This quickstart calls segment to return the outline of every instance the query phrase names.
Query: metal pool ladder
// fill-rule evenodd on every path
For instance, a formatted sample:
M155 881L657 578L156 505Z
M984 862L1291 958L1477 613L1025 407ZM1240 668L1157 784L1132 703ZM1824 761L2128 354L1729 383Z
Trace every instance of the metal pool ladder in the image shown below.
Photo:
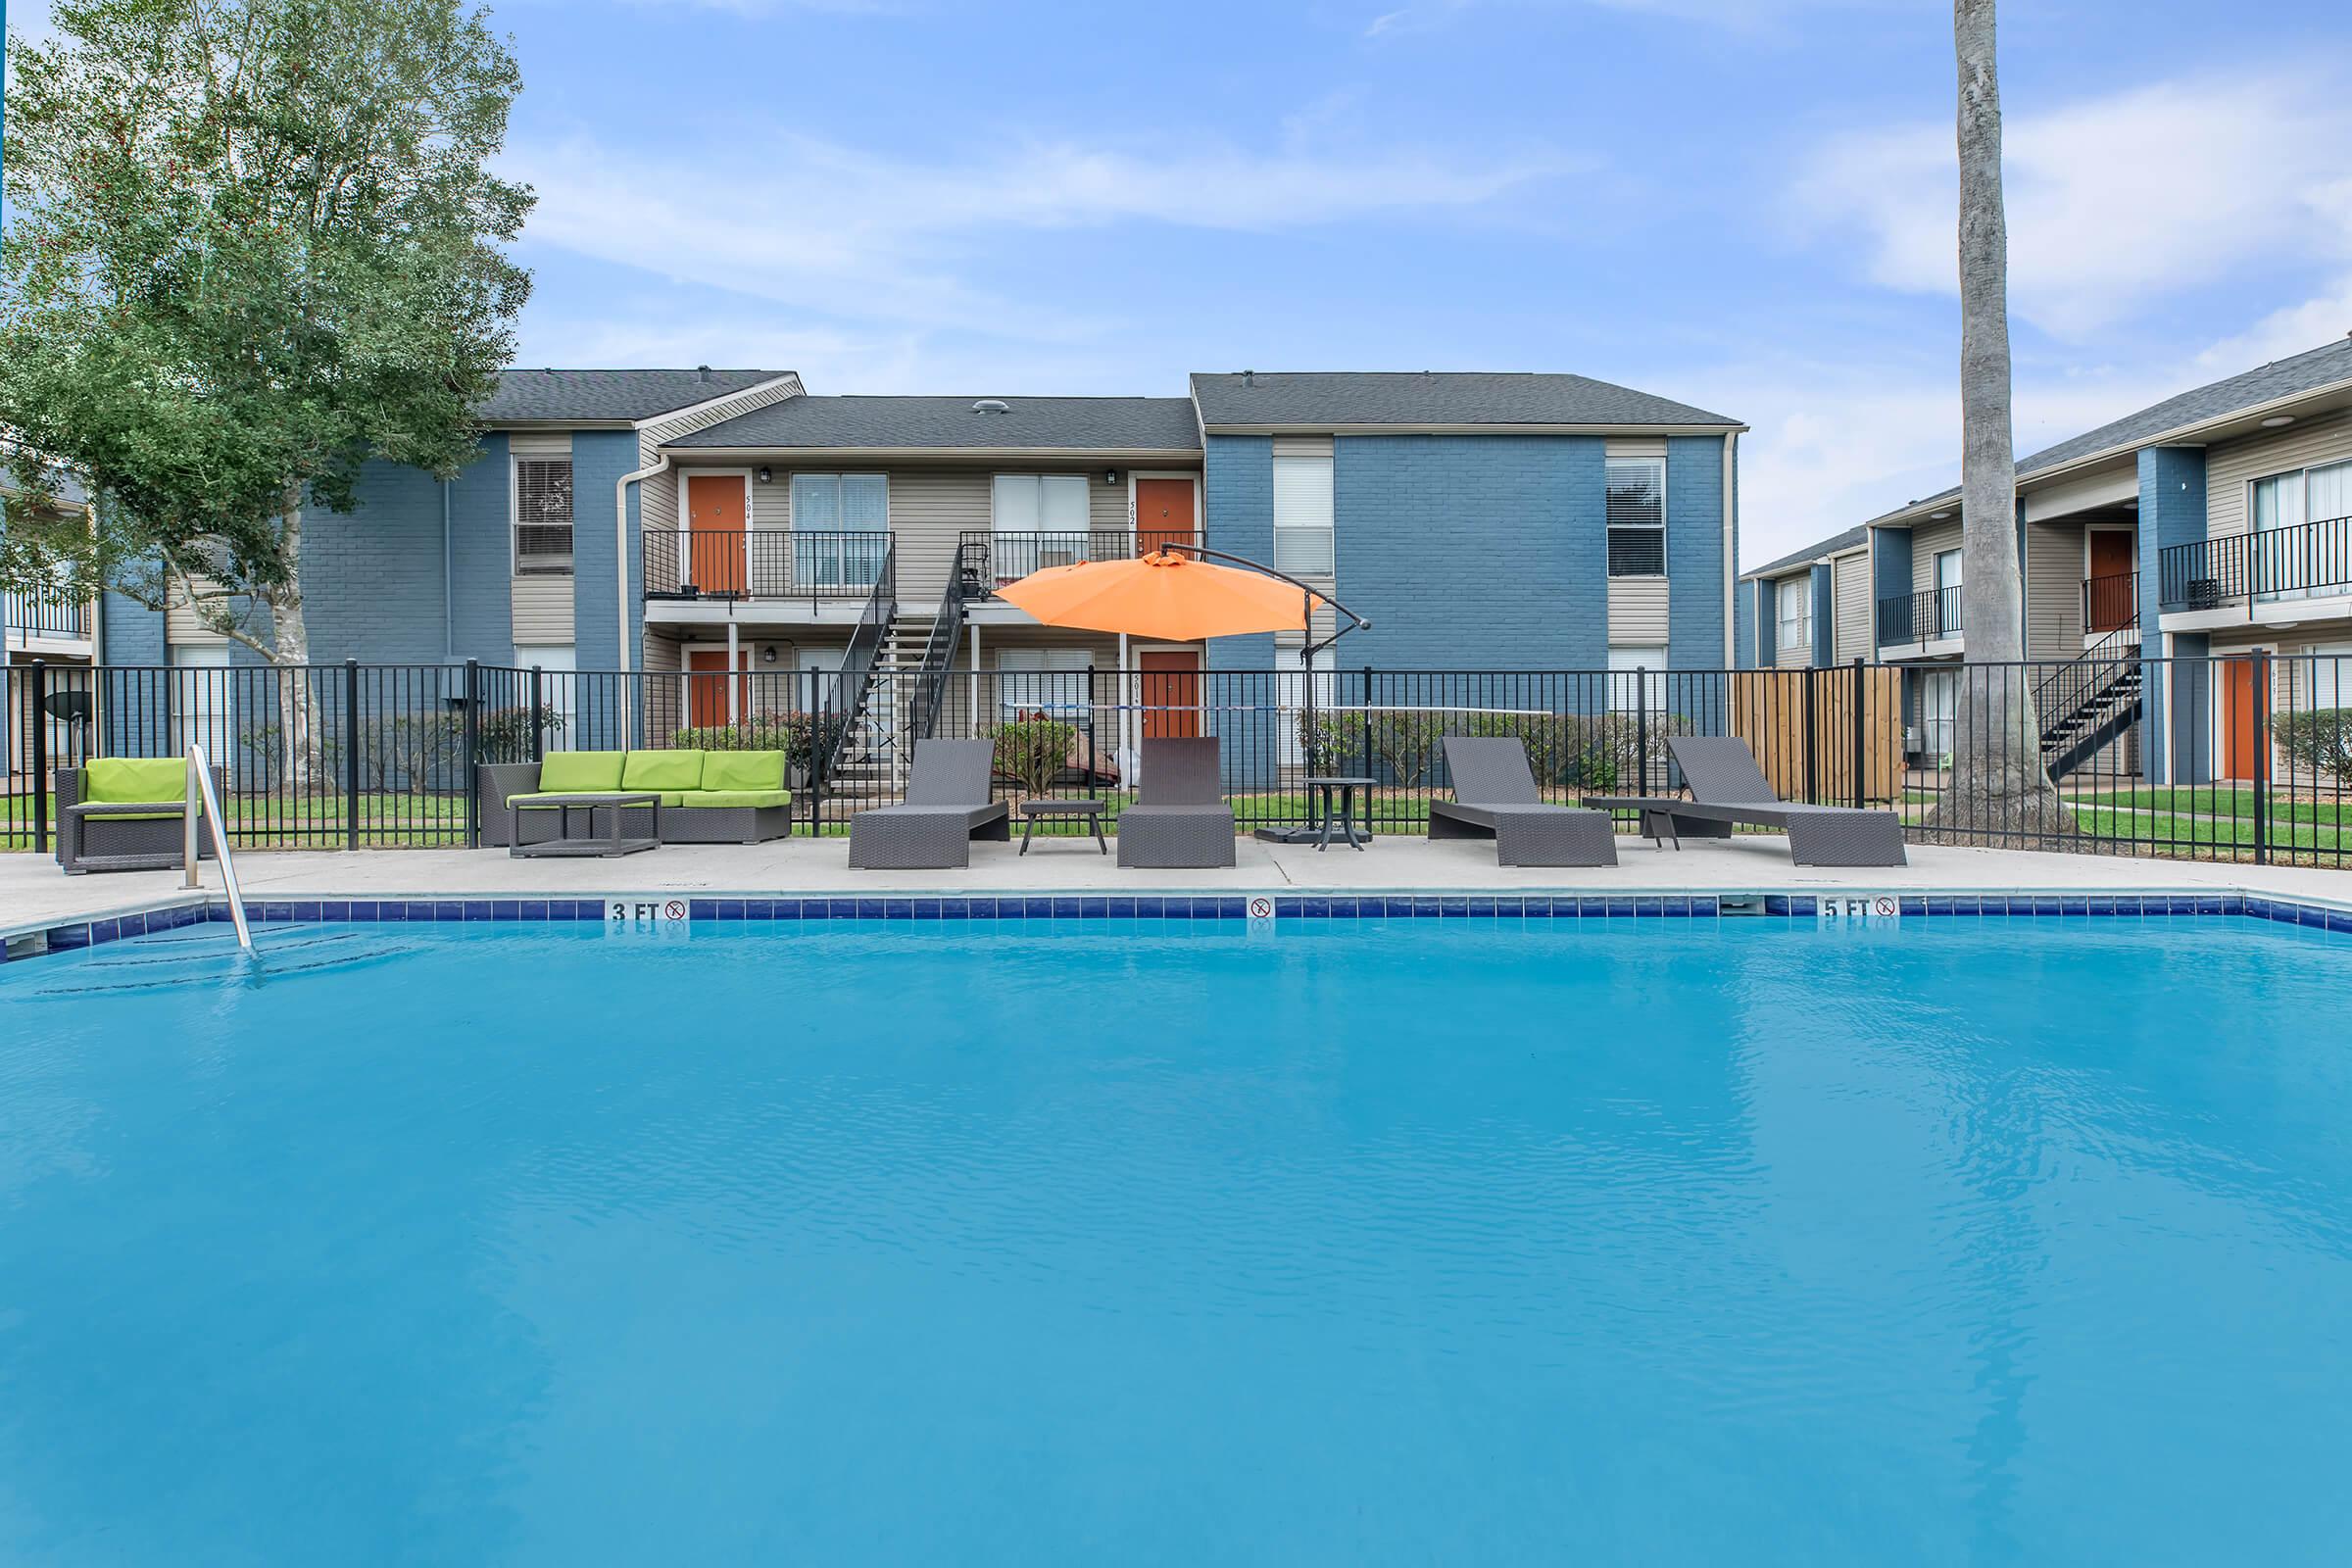
M190 890L201 888L199 872L199 814L208 824L229 901L231 918L238 946L251 955L253 946L232 853L224 828L222 812L201 746L189 743L186 759L188 777L184 794L183 885Z

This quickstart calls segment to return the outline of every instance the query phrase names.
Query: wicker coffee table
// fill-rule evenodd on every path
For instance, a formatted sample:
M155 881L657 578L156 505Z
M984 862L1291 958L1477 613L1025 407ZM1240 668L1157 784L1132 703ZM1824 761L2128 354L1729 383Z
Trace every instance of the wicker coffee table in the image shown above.
M650 851L660 845L660 795L651 793L599 793L542 796L525 805L510 805L510 858L610 858ZM554 808L558 814L557 837L528 845L521 841L520 814L523 809ZM622 837L623 808L652 808L652 836ZM594 826L599 808L611 809L609 833L599 837ZM574 833L574 811L584 811L587 826L584 832Z
M1038 820L1042 818L1087 818L1101 853L1107 855L1108 849L1102 824L1106 803L1101 799L1034 799L1020 802L1016 809L1024 821L1020 853L1025 856Z

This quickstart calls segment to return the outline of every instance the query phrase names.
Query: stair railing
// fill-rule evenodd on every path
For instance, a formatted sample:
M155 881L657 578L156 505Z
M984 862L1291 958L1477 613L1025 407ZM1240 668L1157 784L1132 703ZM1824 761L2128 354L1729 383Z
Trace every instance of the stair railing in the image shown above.
M2035 710L2040 728L2039 745L2045 763L2074 750L2082 739L2079 731L2097 728L2097 721L2121 688L2139 668L2140 646L2132 627L2122 627L2108 633L2088 649L2038 683L2034 694Z
M897 616L895 540L885 550L880 570L851 637L831 696L820 710L817 757L811 770L812 794L822 799L848 747L851 726L870 696L882 647Z
M232 923L238 946L249 954L254 948L241 895L241 887L224 823L224 817L202 748L191 741L186 754L187 778L183 796L183 853L184 888L199 889L200 829L208 826L228 898Z
M910 735L917 740L935 736L949 674L967 612L967 589L975 569L985 569L986 562L973 563L971 544L960 543L915 675L915 699L908 719Z

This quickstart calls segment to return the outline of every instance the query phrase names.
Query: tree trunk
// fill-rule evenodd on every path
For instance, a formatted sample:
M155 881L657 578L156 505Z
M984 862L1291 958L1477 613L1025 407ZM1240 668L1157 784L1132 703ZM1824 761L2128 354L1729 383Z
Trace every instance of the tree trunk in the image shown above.
M270 660L276 675L278 717L282 748L283 780L289 789L300 793L322 771L322 736L315 679L309 668L310 653L302 588L302 536L301 494L299 486L289 486L282 501L280 540L286 575L283 584L267 597L271 612Z
M2023 590L2018 548L2011 399L2012 369L2006 308L2007 242L2002 178L2002 135L1995 49L1995 0L1954 0L1957 67L1958 257L1961 315L1963 582L1962 623L1968 666L1961 672L1950 785L1928 819L1931 827L2002 835L2016 844L2065 830L2070 824L2041 759L2033 671L2023 663Z

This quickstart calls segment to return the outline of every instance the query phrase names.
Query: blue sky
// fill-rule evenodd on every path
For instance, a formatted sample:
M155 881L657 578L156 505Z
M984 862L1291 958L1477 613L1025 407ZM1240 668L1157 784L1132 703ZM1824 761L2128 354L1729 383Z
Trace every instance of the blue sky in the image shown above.
M521 252L538 280L520 334L525 365L741 364L801 370L813 392L1180 393L1188 369L1453 368L1577 370L1745 418L1742 556L1749 564L1951 481L1957 465L1949 5L1942 0L1306 0L1305 4L1049 5L1000 0L509 0L495 8L525 73L507 161L542 194ZM2008 0L2003 12L2020 448L2031 450L2180 388L2352 331L2352 28L2339 0L2274 0L2233 29L2206 0Z

